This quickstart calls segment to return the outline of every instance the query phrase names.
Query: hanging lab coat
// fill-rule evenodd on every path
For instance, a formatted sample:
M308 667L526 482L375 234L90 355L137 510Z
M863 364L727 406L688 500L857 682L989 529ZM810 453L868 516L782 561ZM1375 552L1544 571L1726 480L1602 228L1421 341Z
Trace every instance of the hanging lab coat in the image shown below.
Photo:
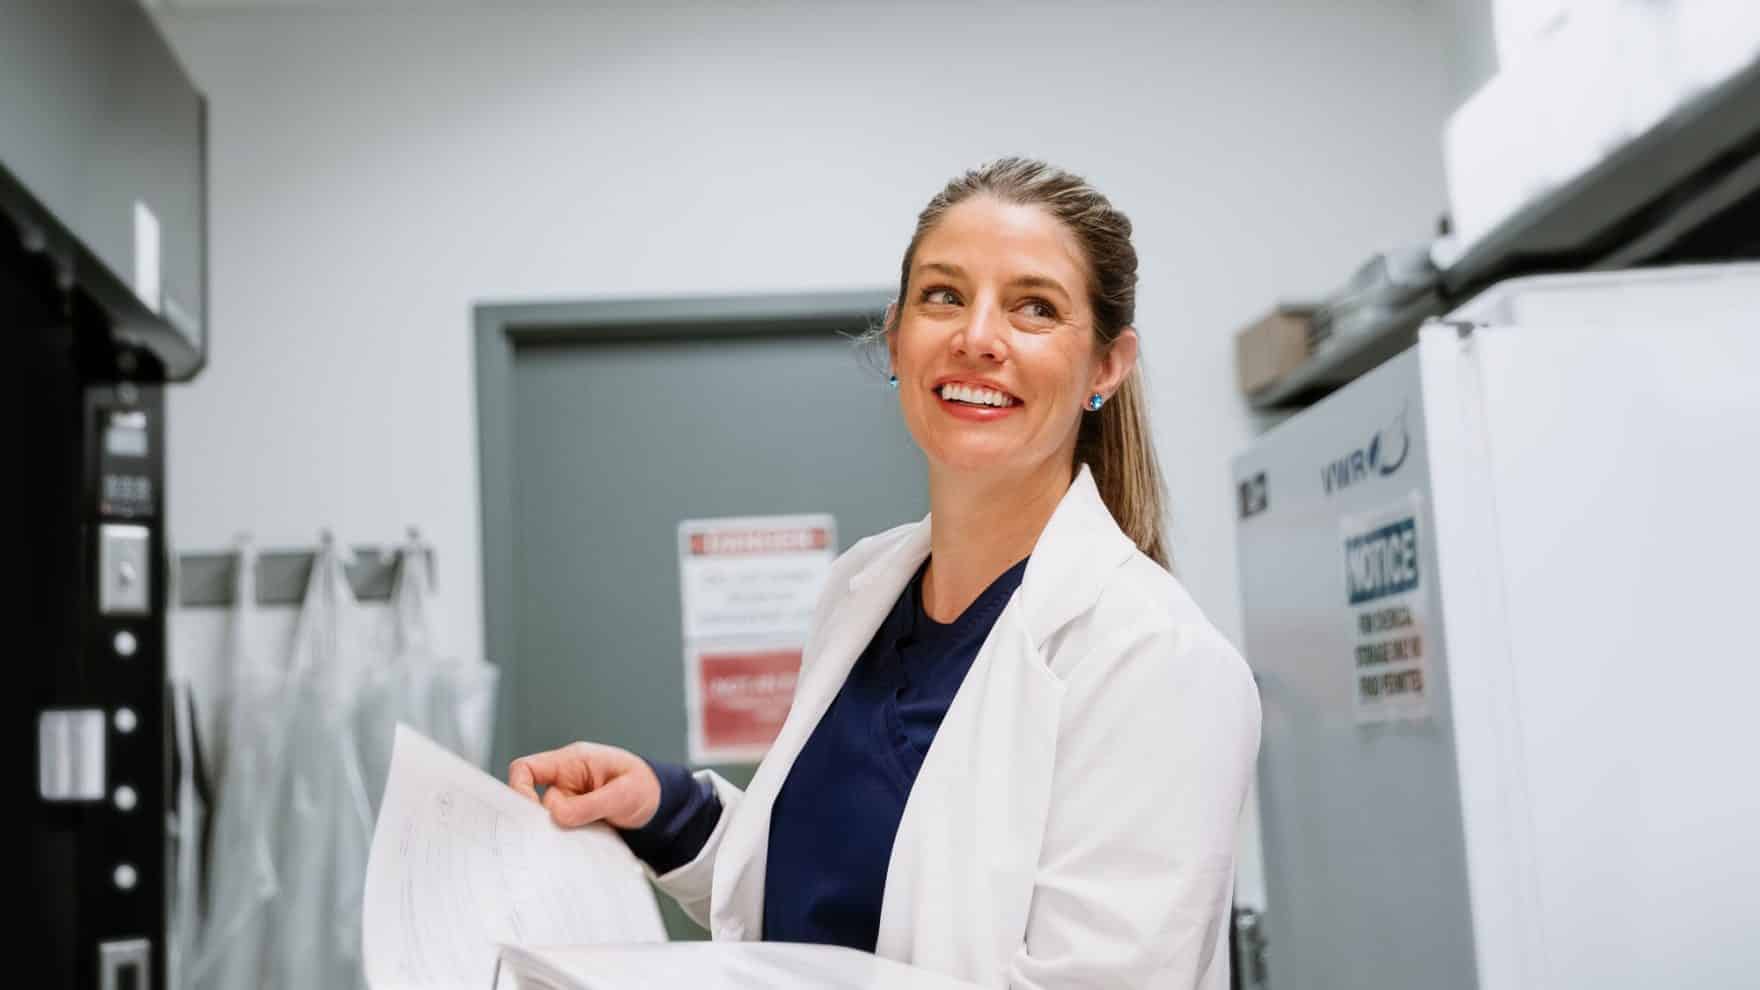
M357 729L369 718L361 709L368 704L382 706L378 721L397 717L391 693L363 691L374 657L362 633L362 620L337 547L327 539L317 554L295 632L286 688L289 721L283 759L270 798L276 817L275 869L281 885L267 912L272 934L258 985L283 990L348 990L363 985L360 913L374 815L361 768Z
M1229 983L1226 944L1238 824L1258 747L1261 710L1249 669L1172 576L1140 552L1117 526L1084 465L1039 538L1018 591L1000 614L948 710L907 800L888 865L876 955L988 985L1222 988ZM760 938L771 808L793 762L883 619L930 550L927 518L861 541L835 562L807 639L792 710L745 793L706 770L725 810L697 859L655 880L719 941Z
M211 700L222 716L214 767L215 799L205 874L207 897L193 957L172 986L206 990L220 990L261 984L262 962L277 936L271 918L284 878L278 873L275 859L279 820L274 799L287 755L287 734L291 724L287 673L278 658L264 656L254 647L256 623L260 622L256 594L257 553L247 539L239 544L232 609L225 647L220 693Z

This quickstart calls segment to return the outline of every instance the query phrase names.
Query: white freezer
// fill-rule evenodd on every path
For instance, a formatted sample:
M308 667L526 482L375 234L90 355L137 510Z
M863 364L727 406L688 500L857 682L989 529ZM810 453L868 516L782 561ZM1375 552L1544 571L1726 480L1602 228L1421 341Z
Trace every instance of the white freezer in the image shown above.
M1266 709L1260 792L1266 872L1269 981L1273 988L1632 988L1754 985L1760 970L1760 709L1760 653L1751 619L1760 608L1760 264L1515 280L1422 330L1418 345L1266 434L1234 462L1247 656L1259 679Z

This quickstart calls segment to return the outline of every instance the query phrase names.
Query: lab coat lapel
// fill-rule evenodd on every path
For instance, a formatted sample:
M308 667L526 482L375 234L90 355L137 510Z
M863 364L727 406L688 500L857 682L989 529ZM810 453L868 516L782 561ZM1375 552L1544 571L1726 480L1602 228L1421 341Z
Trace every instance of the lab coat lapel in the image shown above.
M826 594L845 592L803 654L802 668L790 712L741 801L740 812L731 821L716 863L711 908L713 934L716 939L760 939L771 810L792 765L869 642L928 553L930 545L930 522L926 516L905 537L851 577L844 588L826 588Z
M1035 645L1041 647L1060 629L1093 607L1111 575L1131 558L1137 547L1119 527L1099 493L1088 466L1083 465L1037 541L1017 595L1023 604L1022 619Z

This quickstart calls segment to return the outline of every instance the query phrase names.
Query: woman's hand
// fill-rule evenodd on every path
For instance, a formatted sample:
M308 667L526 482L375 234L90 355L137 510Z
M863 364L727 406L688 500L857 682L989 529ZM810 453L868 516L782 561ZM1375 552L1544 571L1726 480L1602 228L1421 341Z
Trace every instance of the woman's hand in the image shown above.
M508 785L547 808L556 824L569 829L600 820L622 829L641 828L655 815L661 797L659 779L646 761L632 753L615 747L586 742L577 742L562 748L515 759L508 769ZM537 788L546 788L541 798Z

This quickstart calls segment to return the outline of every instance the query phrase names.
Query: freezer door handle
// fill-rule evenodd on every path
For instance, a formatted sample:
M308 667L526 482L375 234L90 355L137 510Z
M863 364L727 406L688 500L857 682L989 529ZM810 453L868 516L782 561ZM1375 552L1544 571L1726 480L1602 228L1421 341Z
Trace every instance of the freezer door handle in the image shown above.
M1243 990L1267 990L1267 942L1263 928L1263 913L1253 908L1236 908L1233 915L1233 920L1236 956L1240 963L1241 972L1236 974L1236 985Z

